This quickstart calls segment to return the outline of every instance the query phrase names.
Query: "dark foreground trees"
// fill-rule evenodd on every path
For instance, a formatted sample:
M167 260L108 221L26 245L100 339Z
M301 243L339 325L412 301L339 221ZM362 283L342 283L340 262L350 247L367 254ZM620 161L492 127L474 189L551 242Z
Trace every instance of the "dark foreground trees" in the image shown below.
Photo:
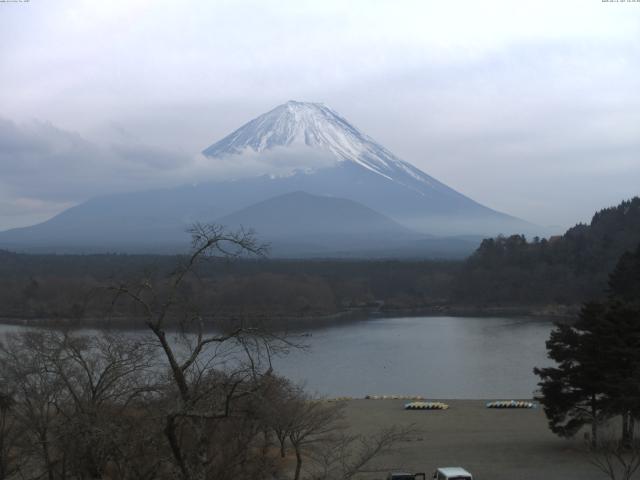
M6 336L0 346L0 374L3 387L11 393L12 405L8 414L13 426L13 436L7 458L8 463L18 470L22 478L101 478L119 463L135 461L133 453L122 444L133 427L131 413L146 400L153 389L153 372L148 370L150 357L145 346L126 337L103 334L98 336L79 336L55 332L34 332Z
M157 369L161 357L150 338L140 335L134 338L103 333L88 335L58 332L30 332L7 336L0 349L1 384L13 393L0 395L0 479L82 479L141 480L191 478L218 479L300 479L329 480L348 479L364 471L370 471L372 460L388 451L413 433L410 429L387 429L367 437L350 433L343 422L343 404L311 398L303 390L271 372L266 373L257 380L238 381L236 370L211 372L207 380L201 380L198 401L193 412L184 412L195 423L177 421L175 430L167 430L167 417L174 415L180 401L165 371ZM203 412L228 408L219 418L205 417ZM184 466L177 463L176 446Z
M342 407L311 398L272 371L271 357L295 346L289 339L241 322L216 323L213 313L198 308L188 281L197 281L197 266L210 254L229 257L261 253L263 249L248 232L229 233L216 226L196 225L193 230L193 253L165 280L145 278L111 287L115 305L143 319L147 332L124 335L101 333L83 334L53 331L32 331L3 338L0 348L0 479L83 479L140 480L163 479L203 480L297 478L346 479L365 468L373 457L385 451L409 432L390 430L369 439L347 435L341 426Z
M624 254L610 277L610 288L607 301L602 303L589 303L584 306L576 322L571 325L557 325L547 343L548 355L558 366L547 368L536 368L535 372L541 379L542 400L551 430L562 436L574 436L584 425L590 425L592 447L598 447L598 426L607 420L618 417L622 420L621 443L630 447L634 444L634 422L640 415L640 297L640 247L636 252Z

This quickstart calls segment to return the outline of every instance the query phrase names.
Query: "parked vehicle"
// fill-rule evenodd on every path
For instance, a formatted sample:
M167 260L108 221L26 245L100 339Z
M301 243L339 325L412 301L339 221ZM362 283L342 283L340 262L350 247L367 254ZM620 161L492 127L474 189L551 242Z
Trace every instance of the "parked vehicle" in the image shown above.
M433 480L473 480L472 476L469 472L462 468L458 467L441 467L436 470L433 475Z
M392 472L387 475L387 480L416 480L420 478L423 480L426 480L426 473L416 473L412 474L410 473L396 472Z

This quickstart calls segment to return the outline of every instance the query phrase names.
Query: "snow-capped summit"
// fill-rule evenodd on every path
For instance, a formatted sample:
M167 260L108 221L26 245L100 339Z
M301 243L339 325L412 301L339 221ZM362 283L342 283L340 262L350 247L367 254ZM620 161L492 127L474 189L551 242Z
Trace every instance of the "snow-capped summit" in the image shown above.
M331 153L337 161L348 161L356 163L380 175L392 179L393 173L399 169L418 179L428 182L432 180L410 164L401 160L371 138L363 133L332 109L322 103L301 102L292 100L250 121L229 135L201 152L207 157L221 157L226 155L241 154L249 149L259 153L278 147L284 147L302 145Z
M268 167L274 159L284 161L290 170L283 173L265 176L264 180L252 189L280 194L292 191L302 191L317 195L329 195L359 202L384 214L411 228L428 233L499 233L517 228L524 232L525 222L485 207L430 176L410 163L401 159L361 131L325 104L294 101L289 101L252 120L203 151L203 155L212 159L232 159L235 155L240 160L244 154L251 154L251 160L261 162ZM310 168L311 156L300 146L328 154L329 161Z

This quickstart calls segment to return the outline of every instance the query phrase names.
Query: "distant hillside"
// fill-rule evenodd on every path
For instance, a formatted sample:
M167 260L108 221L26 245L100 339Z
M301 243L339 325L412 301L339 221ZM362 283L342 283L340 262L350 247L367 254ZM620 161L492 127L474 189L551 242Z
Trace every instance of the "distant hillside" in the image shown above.
M419 238L427 235L418 235L389 218L357 202L347 199L315 195L299 191L277 196L250 206L218 220L218 223L232 227L243 225L255 228L259 236L265 236L269 238L314 237L325 235L334 235L364 237L374 234L410 236L412 238Z
M271 197L210 220L234 230L239 227L255 230L258 240L271 244L270 255L274 258L433 258L460 259L469 256L481 241L481 236L436 237L411 230L389 217L353 200L331 196L310 194L300 190ZM126 214L115 214L107 207L115 197L98 198L72 208L39 225L0 232L0 248L18 252L67 254L72 253L92 254L112 252L142 254L177 254L187 251L189 239L184 222L169 220L176 212L176 205L169 205L160 195L153 215L139 215L142 209L150 208L149 198L141 194L129 194L122 207ZM225 196L214 188L211 192L214 198ZM203 208L210 206L210 199L202 202Z
M606 288L607 276L623 253L634 251L640 243L640 197L635 197L614 207L603 209L594 215L590 224L579 224L568 230L564 235L547 239L535 239L529 243L522 235L485 239L474 254L466 261L464 272L457 280L456 298L484 303L578 303L588 298L600 295Z
M357 202L346 199L315 195L299 191L277 196L247 207L220 219L216 222L235 230L240 227L255 229L257 237L271 244L272 255L325 255L333 252L384 249L402 246L428 236L411 231L393 220Z

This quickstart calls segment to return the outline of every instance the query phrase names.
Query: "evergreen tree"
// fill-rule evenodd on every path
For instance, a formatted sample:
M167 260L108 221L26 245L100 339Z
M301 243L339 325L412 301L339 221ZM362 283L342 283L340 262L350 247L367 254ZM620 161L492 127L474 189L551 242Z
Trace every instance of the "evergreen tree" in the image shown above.
M571 436L588 423L592 429L592 443L597 443L597 424L605 418L619 415L622 419L622 442L627 445L632 444L634 420L640 417L640 246L635 253L626 253L620 259L609 279L609 295L604 303L586 303L574 325L559 325L553 330L547 343L548 355L558 366L547 368L537 368L533 371L541 377L542 402L552 431L562 436Z
M557 367L535 368L534 372L541 378L540 386L543 397L541 401L548 419L550 430L563 437L571 437L586 425L591 425L591 439L594 445L597 441L597 426L608 414L607 406L608 402L605 391L606 379L600 354L602 346L593 330L606 310L600 303L590 303L583 307L579 319L574 325L558 324L552 332L546 344L549 358L556 362Z
M609 300L622 302L630 305L635 308L640 307L640 244L634 253L627 252L621 257L609 278Z
M608 388L612 397L612 409L620 413L623 421L622 432L622 442L629 446L633 441L633 434L635 419L640 418L640 244L634 253L628 252L621 257L609 278L608 309L602 341L607 343L611 357L609 361L616 366L611 369Z
M635 418L640 418L640 319L638 310L628 304L617 301L610 301L607 305L607 310L597 329L597 338L602 345L600 361L606 374L604 386L608 396L608 408L612 413L619 414L622 418L622 440L624 445L630 445L633 440L633 426Z

